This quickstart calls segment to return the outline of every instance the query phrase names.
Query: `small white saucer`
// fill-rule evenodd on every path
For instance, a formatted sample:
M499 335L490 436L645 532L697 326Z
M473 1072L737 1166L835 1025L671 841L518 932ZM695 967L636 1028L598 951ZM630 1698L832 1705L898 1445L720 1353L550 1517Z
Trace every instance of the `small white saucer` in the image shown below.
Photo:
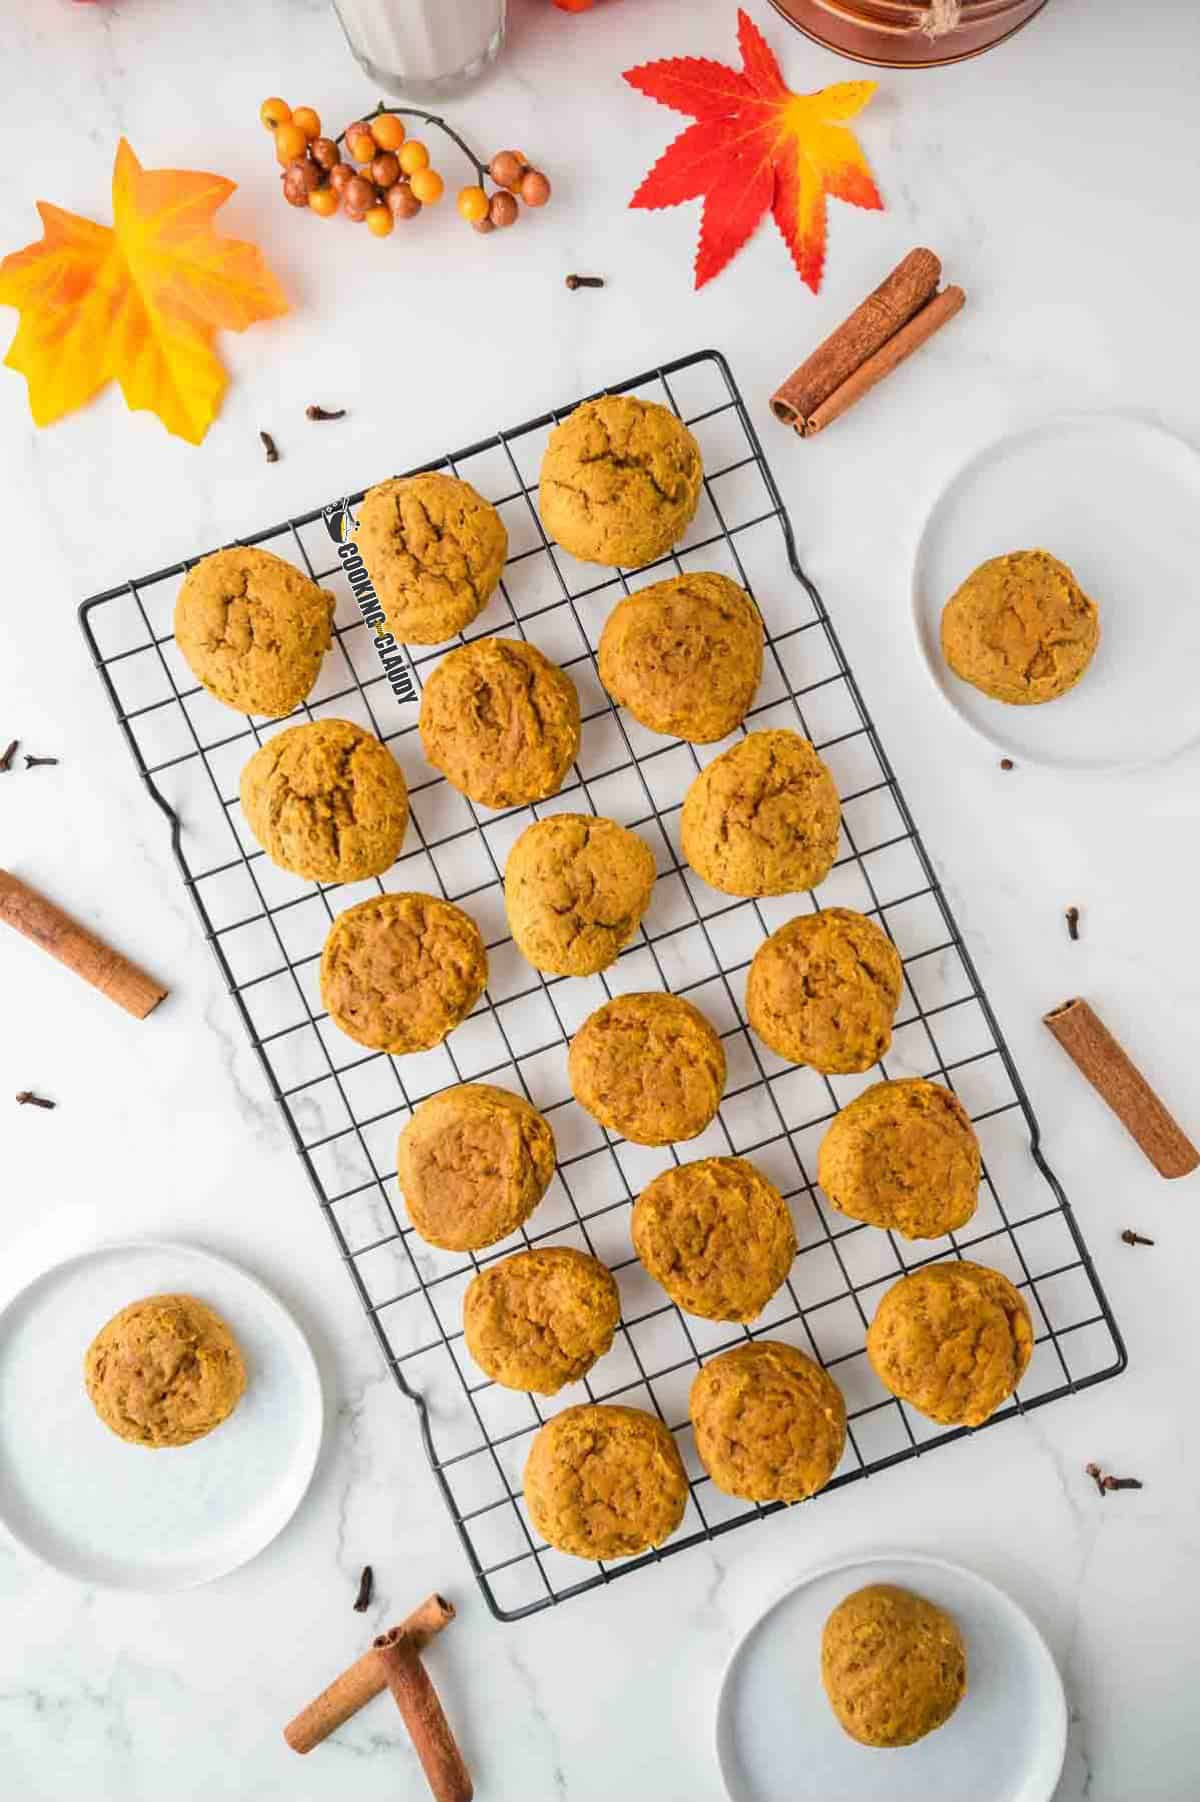
M733 1802L1050 1802L1058 1781L1066 1749L1067 1711L1061 1680L1042 1636L1016 1604L994 1585L961 1566L921 1554L894 1554L842 1562L816 1570L769 1608L736 1647L723 1678L717 1709L716 1752L726 1789ZM968 1645L968 1693L947 1724L910 1748L865 1748L843 1733L820 1683L820 1648L823 1625L833 1608L850 1593L871 1583L892 1583L914 1591L952 1613Z
M914 557L913 603L918 640L935 686L963 720L1017 761L1093 771L1140 767L1166 760L1200 738L1200 458L1187 443L1159 427L1130 416L1070 415L1003 439L977 454L951 481L930 512ZM993 700L951 673L940 650L940 619L945 602L977 565L994 555L1041 547L1067 563L1100 609L1101 640L1096 655L1077 686L1055 702L1019 707Z
M317 1367L304 1335L280 1302L257 1280L217 1255L171 1242L139 1241L99 1247L55 1265L21 1290L0 1313L0 1521L23 1546L53 1566L90 1584L149 1592L179 1590L213 1580L255 1556L281 1531L297 1508L313 1475L323 1433L323 1400ZM111 1316L133 1300L163 1292L187 1292L208 1303L227 1321L245 1357L248 1387L233 1414L218 1429L187 1447L154 1450L122 1442L96 1416L83 1384L83 1357L92 1338Z

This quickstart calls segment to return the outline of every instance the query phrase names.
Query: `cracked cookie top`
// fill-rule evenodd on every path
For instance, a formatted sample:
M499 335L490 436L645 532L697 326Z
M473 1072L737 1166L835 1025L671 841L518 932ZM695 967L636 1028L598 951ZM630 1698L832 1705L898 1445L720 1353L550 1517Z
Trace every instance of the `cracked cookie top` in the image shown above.
M578 750L580 739L580 704L573 681L535 647L521 640L487 637L448 652L425 684L418 723L425 756L456 789L482 805L498 809L545 799L558 790Z
M950 1614L915 1593L893 1585L874 1584L850 1593L829 1615L822 1634L821 1668L823 1685L834 1712L847 1735L873 1748L911 1745L946 1722L967 1691L967 1655L962 1635Z
M980 1147L965 1108L949 1089L922 1078L874 1083L838 1113L819 1144L817 1179L833 1206L850 1217L916 1239L934 1238L964 1226L976 1211L981 1170Z
M568 1061L569 1080L576 1100L604 1126L638 1144L661 1145L698 1136L716 1115L725 1085L726 1063L722 1041L702 1013L684 998L660 992L622 994L603 1005L587 1018L571 1042Z
M278 732L257 750L244 767L239 785L243 812L252 833L274 863L302 877L327 883L352 882L384 872L398 855L408 823L408 798L404 776L392 755L380 741L353 722L323 718Z
M761 1340L735 1347L705 1363L692 1383L689 1405L698 1456L717 1487L734 1496L758 1502L794 1502L813 1495L829 1481L842 1457L846 1431L846 1407L838 1386L823 1368L793 1346L779 1341Z
M620 1311L618 1289L610 1272L594 1257L570 1247L541 1247L512 1254L480 1272L469 1285L463 1303L464 1336L471 1356L487 1375L505 1387L553 1395L567 1383L579 1381L611 1346Z
M780 1192L746 1160L733 1156L703 1159L665 1170L642 1191L633 1208L631 1230L635 1251L645 1268L683 1311L713 1320L745 1322L756 1318L785 1279L797 1246L792 1219Z
M132 1443L159 1448L187 1445L211 1432L231 1414L244 1392L247 1374L240 1349L224 1320L203 1302L186 1294L158 1294L130 1303L107 1322L89 1345L84 1361L85 1388L100 1419L117 1436Z
M376 895L338 915L327 936L319 965L322 1002L335 1024L353 1040L370 1048L400 1055L433 1048L471 1011L487 984L487 959L482 937L470 917L450 903L419 892Z
M941 620L941 649L953 672L988 696L1012 704L1040 704L1060 697L1078 682L1094 655L1100 638L1099 609L1081 589L1071 569L1043 549L1018 551L988 560L971 573L946 603Z
M599 676L607 691L648 730L698 743L709 743L725 737L741 723L753 699L762 674L763 628L756 606L743 588L719 572L695 572L672 576L628 596L613 609L604 626L599 645Z
M891 1392L937 1422L950 1425L979 1426L1014 1392L1029 1362L1033 1347L1033 1328L1026 1303L1012 1283L999 1271L964 1260L931 1264L897 1281L883 1296L867 1334L867 1356L878 1377Z
M507 531L497 511L466 482L443 473L432 472L385 481L369 490L358 510L357 542L373 586L387 616L387 628L404 643L436 645L456 635L484 609L496 588L507 553Z
M510 928L519 950L534 967L554 974L582 976L596 973L608 966L634 935L649 902L657 876L653 854L641 838L609 819L563 812L532 824L521 834L508 857L504 877L505 904Z
M768 937L755 953L746 982L746 1010L750 1025L767 1046L779 1056L826 1073L863 1072L885 1054L891 1042L892 1022L903 986L902 965L893 944L874 923L852 909L834 908L796 917Z
M173 628L178 648L201 685L226 705L248 715L282 717L293 711L312 689L330 642L335 598L287 561L259 548L234 546L204 557L187 572L176 599Z
M524 1494L533 1526L549 1544L566 1553L593 1560L632 1556L664 1542L682 1521L689 1493L686 1474L675 1441L662 1421L643 1410L620 1405L586 1404L565 1409L546 1423L535 1436L524 1470Z
M685 859L702 879L721 892L746 897L780 895L814 888L827 876L838 851L841 806L832 775L807 738L789 730L773 729L751 733L707 765L693 780L683 802L680 841Z
M681 537L695 512L702 484L702 459L696 440L670 409L629 396L605 395L577 407L550 435L540 472L539 508L546 531L569 553L582 561L633 568L662 556Z
M459 1084L419 1104L400 1136L397 1157L399 1183L415 1230L430 1244L453 1251L480 1250L509 1237L532 1215L553 1177L556 1159L555 1139L548 1123L528 1101L511 1091L488 1084Z

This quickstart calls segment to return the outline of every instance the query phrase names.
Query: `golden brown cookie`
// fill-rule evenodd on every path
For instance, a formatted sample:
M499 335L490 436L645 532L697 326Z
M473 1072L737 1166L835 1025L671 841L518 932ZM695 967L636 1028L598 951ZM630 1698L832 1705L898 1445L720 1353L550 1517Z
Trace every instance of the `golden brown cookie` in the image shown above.
M110 1430L125 1441L154 1448L183 1446L215 1430L233 1411L245 1390L246 1372L240 1349L224 1320L206 1304L187 1294L160 1294L132 1302L113 1317L97 1332L84 1358L85 1388L99 1417Z
M829 1125L818 1150L817 1179L833 1206L848 1216L914 1239L934 1238L964 1226L976 1210L981 1170L980 1146L964 1107L949 1089L921 1078L875 1083L850 1102Z
M369 490L359 508L356 539L373 586L387 616L387 629L405 643L426 645L439 644L455 635L480 614L496 589L507 554L507 531L496 509L463 480L442 473L430 472L386 481Z
M717 1112L725 1085L726 1063L722 1041L701 1012L681 997L654 992L619 995L593 1012L574 1036L569 1050L568 1071L574 1098L605 1127L639 1144L660 1145L693 1138L705 1129Z
M408 797L404 775L389 750L375 737L350 721L322 719L277 732L253 754L243 769L240 786L241 806L252 833L274 863L300 876L326 883L349 883L382 873L397 859L408 822Z
M535 1436L524 1470L524 1494L534 1528L552 1546L571 1555L596 1560L631 1556L663 1543L679 1525L687 1505L688 1483L675 1441L660 1420L642 1410L624 1406L587 1404L568 1408L548 1421Z
M848 1735L864 1745L881 1748L909 1746L946 1723L967 1690L966 1646L955 1622L947 1612L905 1588L875 1583L848 1595L830 1614L823 1629L821 1659L823 1685L837 1719Z
M748 897L779 895L814 888L826 877L837 855L841 807L831 773L807 739L787 729L754 731L709 763L693 780L683 802L680 838L685 859L708 884L724 893Z
M606 619L599 644L598 673L609 694L649 730L697 743L717 741L736 729L750 707L762 675L763 629L758 610L744 588L716 571L673 575L621 600Z
M554 1175L556 1151L553 1133L545 1118L518 1094L489 1084L462 1084L436 1094L418 1106L399 1137L398 1178L412 1223L422 1238L432 1245L455 1251L480 1250L509 1236L532 1215Z
M631 1226L634 1247L641 1262L683 1311L710 1319L742 1322L754 1319L783 1282L796 1251L792 1217L780 1193L749 1161L735 1156L703 1159L663 1171L641 1192L633 1208Z
M779 1341L759 1340L739 1345L704 1364L692 1383L689 1406L699 1458L715 1484L724 1492L748 1500L793 1502L813 1495L830 1480L843 1454L847 1414L842 1394L829 1374L798 1349Z
M663 555L681 537L694 515L702 485L702 464L699 444L677 417L665 407L629 396L605 395L577 407L550 435L540 472L539 509L547 534L581 561L633 568Z
M963 1260L931 1264L899 1280L883 1295L867 1335L868 1360L889 1391L934 1420L947 1425L979 1426L1014 1392L1033 1354L1033 1328L1026 1302L1010 1281L999 1271Z
M581 742L579 697L571 679L531 644L510 638L483 638L449 652L425 684L418 721L425 755L456 789L482 805L498 809L544 799L558 791Z
M504 876L505 905L512 937L527 960L536 968L554 974L580 976L597 973L613 962L621 948L632 939L650 900L657 874L653 854L641 838L607 818L560 812L531 825L521 834L509 855Z
M942 652L954 673L990 697L1011 704L1040 704L1060 697L1079 681L1095 653L1100 637L1099 612L1095 602L1084 593L1068 567L1044 550L1027 550L989 559L972 572L946 603L941 620Z
M487 1375L505 1387L551 1395L569 1383L579 1381L611 1346L620 1311L618 1288L610 1272L594 1257L567 1247L544 1247L516 1253L481 1271L467 1288L463 1306L464 1335L470 1355Z
M334 1023L353 1040L370 1048L400 1055L431 1049L468 1015L487 985L487 955L479 930L466 913L442 899L419 893L405 892L374 896L339 914L329 930L320 961L321 1000Z
M827 1073L863 1072L884 1055L891 1043L892 1023L902 989L902 967L894 945L876 925L854 910L834 908L795 917L762 942L751 964L746 985L746 1013L755 1032L777 1055Z
M202 685L226 705L248 715L282 717L296 708L312 689L331 640L335 598L287 561L259 548L232 546L200 559L187 573L177 595L173 631L180 652Z

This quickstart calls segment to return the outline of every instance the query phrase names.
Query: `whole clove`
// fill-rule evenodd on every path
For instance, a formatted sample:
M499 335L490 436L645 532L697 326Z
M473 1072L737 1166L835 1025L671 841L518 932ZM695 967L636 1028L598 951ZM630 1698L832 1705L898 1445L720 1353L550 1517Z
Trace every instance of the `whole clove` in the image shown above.
M1154 1246L1155 1240L1142 1235L1131 1229L1124 1229L1119 1236L1124 1243L1133 1246Z
M272 435L264 430L260 430L259 436L264 448L267 464L276 463L279 459L279 453Z
M32 1105L39 1108L53 1110L57 1104L52 1100L42 1097L31 1091L20 1091L15 1098L18 1105Z
M14 738L0 757L0 773L9 773L14 756L18 748L19 740Z
M311 404L305 408L305 417L311 421L334 421L346 417L346 409L328 410L316 404Z
M1077 906L1072 905L1065 910L1065 916L1069 937L1073 941L1078 941L1080 936L1079 930L1080 910Z
M573 291L582 288L603 288L605 284L603 278L576 274L568 274L565 278L565 284L568 289Z
M24 758L25 766L27 770L37 767L46 766L57 766L60 760L56 757L50 756L45 757L26 754Z
M1119 1477L1103 1473L1099 1464L1090 1461L1085 1467L1085 1472L1094 1482L1102 1498L1110 1491L1139 1490L1145 1487L1142 1481L1132 1477Z
M368 1563L363 1567L357 1595L353 1605L355 1612L365 1612L368 1608L371 1601L373 1589L373 1569Z
M1004 771L1010 771L1014 769L1014 763L1011 758L1005 757L1000 760L999 768Z

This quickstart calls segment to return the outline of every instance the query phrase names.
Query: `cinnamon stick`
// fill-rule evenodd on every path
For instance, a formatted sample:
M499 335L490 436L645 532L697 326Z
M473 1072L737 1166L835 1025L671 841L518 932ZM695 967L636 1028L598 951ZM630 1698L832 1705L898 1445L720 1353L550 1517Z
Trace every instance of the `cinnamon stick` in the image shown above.
M1120 1045L1085 1000L1071 998L1044 1016L1045 1025L1119 1119L1161 1175L1171 1180L1186 1175L1200 1167L1200 1154Z
M306 1755L387 1687L387 1680L373 1646L338 1676L327 1688L295 1716L284 1729L285 1742L297 1753ZM454 1606L440 1595L432 1594L392 1632L404 1635L418 1653L455 1617Z
M411 1737L436 1802L470 1802L474 1794L472 1781L450 1728L435 1689L412 1642L401 1629L393 1629L374 1641L374 1654Z
M148 1016L169 993L155 979L58 908L56 904L8 872L0 869L0 919L27 937L122 1008L141 1020Z

